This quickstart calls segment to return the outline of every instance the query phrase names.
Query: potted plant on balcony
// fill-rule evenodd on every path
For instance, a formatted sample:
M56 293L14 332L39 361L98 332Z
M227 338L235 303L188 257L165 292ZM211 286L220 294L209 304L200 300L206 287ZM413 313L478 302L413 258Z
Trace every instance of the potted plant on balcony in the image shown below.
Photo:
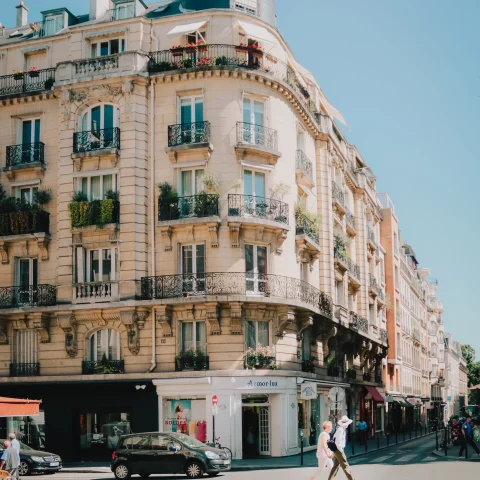
M234 191L236 196L239 191L243 190L243 185L244 187L243 181L240 177L239 179L233 181L230 185L229 191ZM236 206L229 206L228 213L229 216L239 216L240 214L240 208ZM235 196L232 198L237 198L239 197Z
M40 72L36 66L31 66L28 71L28 75L33 78L36 77L38 77Z
M195 350L184 350L175 356L175 359L177 371L181 371L185 369L194 369L194 362L196 354Z
M304 372L311 373L315 373L315 369L314 358L312 357L309 359L304 359L302 362L302 371Z
M284 196L290 194L290 185L281 182L274 184L270 190L272 199L284 203ZM288 218L284 213L281 204L277 204L277 202L272 202L270 206L271 212L274 217L275 221L281 223L288 223Z
M347 371L347 377L350 379L355 380L357 376L357 373L355 368L354 367L350 367Z
M45 89L50 89L52 88L54 83L55 83L55 80L52 76L45 81Z
M198 40L197 43L196 42L198 52L205 52L208 50L208 46L207 43L202 40Z
M106 354L104 353L102 357L102 360L93 367L93 372L91 373L98 374L111 374L122 373L121 370L115 363L110 361L106 358Z
M23 70L14 70L13 76L15 80L23 80L25 76L25 71Z
M212 172L206 171L202 177L202 181L205 187L207 193L212 194L218 194L220 189L220 180L219 176L216 172Z
M194 211L196 217L198 218L218 215L218 202L219 194L209 194L204 191L200 191L195 200Z
M71 224L72 228L81 228L90 225L91 219L91 206L89 201L87 195L82 192L78 191L72 194L72 202L69 203L68 207L70 212L71 220Z
M178 192L171 185L165 182L158 185L160 193L159 202L159 217L160 221L170 220L174 219L178 219L180 214L179 205L179 199Z
M201 351L196 349L194 359L194 370L198 371L201 370L206 370L207 368L207 358L205 354Z
M330 357L327 361L327 371L329 376L338 377L340 374L340 368L335 357Z
M51 201L52 197L52 193L51 189L47 188L45 189L39 189L35 192L34 197L34 203L35 203L39 205L45 205L49 203Z
M176 45L171 47L170 50L173 56L176 57L182 56L184 51L184 47L180 45Z
M245 43L240 43L239 45L235 47L236 52L240 53L247 52L248 52L249 48L248 45L244 44Z
M260 344L258 344L256 349L251 348L251 347L246 350L245 365L247 369L276 369L277 365L275 361L272 349L268 346L265 347Z

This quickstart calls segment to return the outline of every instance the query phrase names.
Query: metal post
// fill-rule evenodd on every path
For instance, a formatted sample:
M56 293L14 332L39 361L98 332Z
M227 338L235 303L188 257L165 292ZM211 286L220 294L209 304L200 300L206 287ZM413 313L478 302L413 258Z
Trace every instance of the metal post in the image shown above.
M350 427L351 438L352 452L352 456L356 455L355 454L354 441L355 443L355 435L351 433L353 427L351 425Z
M381 448L380 447L380 436L381 435L377 434L377 449Z
M448 454L448 426L446 426L445 429L445 437L444 446L445 456L449 455Z
M467 440L466 436L464 436L464 439L463 439L465 443L465 459L468 459L468 444L466 440Z
M301 433L301 466L305 465L304 464L304 447L303 430Z
M213 438L212 442L214 446L215 444L215 415L213 415L212 418L212 428Z
M435 428L436 445L436 449L438 452L439 448L438 435L438 427Z

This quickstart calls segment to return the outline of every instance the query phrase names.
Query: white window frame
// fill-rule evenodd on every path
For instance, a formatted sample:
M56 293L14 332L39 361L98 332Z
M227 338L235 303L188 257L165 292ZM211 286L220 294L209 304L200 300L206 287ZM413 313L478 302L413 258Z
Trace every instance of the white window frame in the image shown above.
M205 44L206 42L207 35L206 30L197 30L193 33L187 34L185 36L185 44L192 43L191 41L192 39L188 37L193 37L195 38L194 42L203 41Z
M131 1L133 2L127 2L115 5L114 9L115 17L114 15L115 20L122 20L134 17L135 15L135 2ZM123 11L127 12L127 16L119 16L119 12L120 12ZM129 9L131 9L132 15L129 15Z
M272 344L272 324L270 321L260 320L255 320L245 319L244 336L244 344L246 349L251 348L256 349L259 342L259 330L258 325L260 322L268 324L268 345L261 345L264 347L270 347ZM248 322L254 323L255 331L255 343L254 347L249 347L247 344L248 337L247 331L248 327L247 326Z
M38 262L37 258L33 257L15 257L15 285L20 286L20 262L27 260L29 261L29 287L33 286L35 282L34 281L34 271L33 267L35 259L37 262L37 277L36 282L38 285Z
M30 199L29 203L34 204L35 202L34 194L39 188L39 184L37 183L38 184L34 184L19 186L14 187L14 194L15 198L20 200L22 197L22 191L24 190L28 190L29 192Z
M104 199L105 195L104 186L104 177L111 175L112 177L112 186L111 190L119 193L118 169L115 170L109 170L95 171L99 173L94 174L93 175L91 171L85 174L79 175L74 176L74 190L77 192L82 192L82 187L83 179L87 177L87 196L90 202L92 200L91 195L91 182L93 177L100 177L100 199Z
M207 332L206 321L202 320L196 320L192 321L178 321L179 343L179 353L183 351L188 351L190 350L197 351L197 324L202 324L204 329L205 337L205 342L203 346L203 351L200 347L201 352L206 355L207 353ZM185 349L184 346L185 339L183 337L183 324L192 323L192 349Z
M115 263L116 257L116 252L114 247L99 247L97 248L85 249L85 264L84 281L79 283L95 283L112 282L116 281L116 267ZM111 266L110 275L110 280L103 280L103 266L102 255L104 250L109 250L111 257L110 262ZM96 280L90 280L92 271L91 259L91 255L93 251L98 251L99 255L99 275L100 279Z
M121 37L117 37L105 39L100 38L99 40L91 41L89 46L90 50L89 54L90 58L100 58L112 55L116 55L122 53L126 51L126 41L125 37L119 36ZM117 40L118 40L119 44L119 49L118 53L114 54L111 53L111 42ZM108 43L108 51L107 55L100 55L101 49L101 43ZM95 47L95 56L94 53L94 45Z
M268 275L269 269L269 247L266 245L260 245L249 243L245 243L244 248L245 261L246 283L253 282L254 286L254 291L247 290L247 295L264 295L264 287L262 290L259 285L265 284L265 280L261 279L257 276L261 274L258 271L258 248L265 248L266 270L263 275ZM253 246L253 253L254 265L253 272L246 272L246 250L247 246ZM248 278L249 274L253 275L253 278Z
M202 95L198 95L180 96L176 98L178 98L177 105L177 123L182 125L181 113L182 101L189 100L192 114L192 123L199 121L195 117L196 114L195 103L197 99L202 99L202 104L203 118L204 116L205 101L203 93Z
M118 361L122 359L122 345L120 332L117 330L109 328L101 329L94 332L87 337L87 343L86 348L87 356L87 361L101 361L103 358L98 358L97 351L97 342L96 338L100 332L108 332L109 330L115 333L115 345L117 352L117 359L109 358L108 334L104 335L101 335L101 339L106 356L108 360L114 361ZM93 352L91 348L91 342L93 337L95 347Z
M196 171L203 171L203 174L205 174L205 169L202 165L202 167L182 168L178 170L178 184L177 182L179 195L181 197L186 196L183 187L183 172L187 172L189 171L192 173L191 186L192 195L198 195L204 188L203 180L201 180L201 185L199 185L199 190L197 189L196 180Z
M59 14L55 15L47 15L44 19L44 27L43 29L45 33L45 36L55 35L56 34L65 28L65 15L63 14ZM54 27L56 27L56 23L59 18L63 18L63 25L59 30L53 29L55 31L51 32L47 31L47 23L53 23Z
M192 281L188 280L182 279L182 292L190 293L203 294L205 289L205 278L203 279L197 277L198 274L197 269L197 246L202 246L204 250L204 276L206 273L206 246L204 242L194 243L180 244L179 247L179 263L178 261L180 275L192 275ZM184 273L183 256L185 246L186 247L192 247L192 272L188 273ZM192 289L184 288L191 283Z
M87 109L79 116L78 125L78 132L83 132L83 120L86 115L87 117L86 124L89 129L85 131L91 131L91 114L93 109L97 107L111 106L114 108L113 123L112 128L119 127L120 119L120 111L119 106L113 103L107 102L104 102L93 105ZM100 124L98 130L101 130L105 128L104 108L100 108Z

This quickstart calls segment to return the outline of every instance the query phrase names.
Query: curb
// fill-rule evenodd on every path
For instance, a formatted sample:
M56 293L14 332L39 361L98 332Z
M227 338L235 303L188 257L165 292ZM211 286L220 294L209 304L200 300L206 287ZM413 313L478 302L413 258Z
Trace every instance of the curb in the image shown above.
M465 459L465 457L453 456L449 455L445 456L445 455L439 452L435 450L431 452L432 455L439 458L447 459L459 461L461 460L469 462L480 462L480 458L478 455L477 458L471 458Z

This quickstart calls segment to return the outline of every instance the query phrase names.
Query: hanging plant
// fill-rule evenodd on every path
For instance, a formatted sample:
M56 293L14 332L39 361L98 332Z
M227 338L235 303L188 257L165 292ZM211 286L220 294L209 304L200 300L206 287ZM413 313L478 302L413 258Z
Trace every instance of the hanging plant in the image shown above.
M51 201L52 197L52 193L51 189L47 188L49 189L40 189L35 192L34 197L34 203L36 203L40 205L44 205L49 203Z
M103 228L104 224L114 223L114 216L115 202L110 199L105 199L100 202L100 212L99 217L96 223L98 228Z
M81 228L90 225L91 210L89 202L82 201L78 202L72 201L68 206L70 212L71 220L71 228Z
M216 172L212 172L206 171L203 176L202 179L204 185L208 193L219 193L220 187L220 183L218 174Z

